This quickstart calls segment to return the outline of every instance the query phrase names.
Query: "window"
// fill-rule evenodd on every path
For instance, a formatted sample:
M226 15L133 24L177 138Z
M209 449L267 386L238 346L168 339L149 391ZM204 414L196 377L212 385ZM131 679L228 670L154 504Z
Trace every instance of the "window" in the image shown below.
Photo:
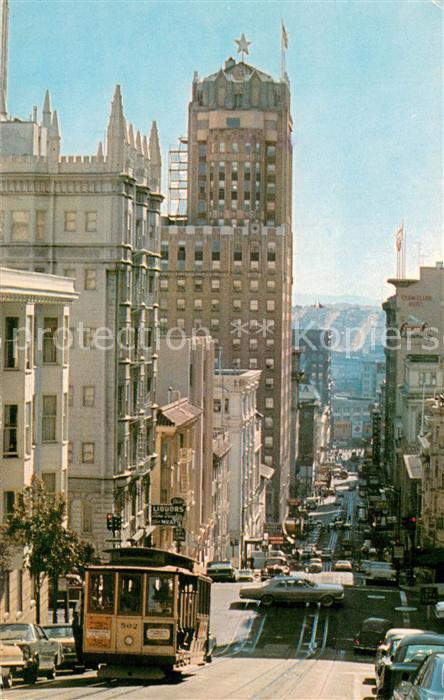
M221 399L217 399L219 398L213 400L213 412L216 413L220 413L221 411Z
M212 261L220 261L220 241L218 240L213 240L212 243L212 251L211 255Z
M85 214L85 228L86 232L96 232L97 230L97 212L95 211L87 211Z
M195 246L194 257L195 262L199 264L202 264L203 260L203 244L200 242L196 242Z
M83 328L82 337L82 349L89 349L94 346L93 345L93 341L95 333L95 328L85 327Z
M218 299L212 299L211 302L211 307L213 311L218 311L220 308L220 300Z
M46 490L50 494L56 494L56 476L55 472L42 472L42 480Z
M265 363L267 369L274 369L274 359L272 358L266 358Z
M77 229L77 213L74 211L65 211L64 216L64 228L65 232L75 232Z
M42 442L54 442L56 439L56 430L57 408L57 395L44 395L42 398Z
M162 616L163 615L172 617L174 608L174 599L173 595L174 587L174 580L172 576L150 575L148 581L146 608L146 615Z
M137 573L133 573L129 574L119 574L119 614L126 615L141 615L142 575Z
M21 241L28 240L29 236L29 223L30 215L28 211L12 211L12 220L11 241Z
M94 269L86 269L85 272L84 285L84 289L87 290L95 290L96 288L96 270Z
M168 290L168 278L163 277L161 278L160 279L160 289L163 290Z
M93 386L84 386L83 389L83 406L86 407L93 407L95 403L95 387Z
M250 311L258 311L259 306L258 301L258 300L251 299L250 302Z
M6 523L10 516L13 514L15 502L15 491L5 491L3 495L3 521Z
M18 339L19 317L5 317L5 329L4 352L4 367L10 369L18 368Z
M18 405L10 404L5 404L4 409L3 446L3 452L4 456L16 456L18 451L17 440L18 414Z
M267 300L266 304L266 308L268 312L272 312L275 311L275 301L273 300Z
M71 465L73 462L73 444L72 442L68 442L67 451L67 459L68 465Z
M242 250L241 246L236 246L233 252L233 260L235 264L240 264L242 261Z
M273 446L273 437L271 436L266 436L264 442L266 450L267 449L271 449Z
M94 463L95 457L95 443L91 442L82 442L82 463L87 463L89 464Z
M54 317L44 317L43 340L43 363L48 364L52 364L57 362L57 355L56 336L58 328L58 319Z
M274 407L274 399L271 397L267 397L269 398L265 398L265 408L268 409L273 409Z
M276 258L276 252L274 244L270 244L268 248L267 255L267 261L270 262L275 262Z
M249 341L249 346L251 350L256 350L258 347L258 340L255 338L251 338Z
M4 239L5 229L5 212L4 210L0 210L0 240L2 240Z
M179 278L177 278L176 282L178 290L179 289L184 289L186 285L186 281L185 278L181 277Z
M108 614L114 612L115 578L113 573L99 573L91 573L89 581L90 581L88 605L88 612L97 613L104 613Z
M218 279L212 279L211 282L211 289L214 290L219 290L220 288L220 280Z
M232 341L232 346L234 347L238 347L240 346L241 342L240 338L233 338Z
M224 142L220 142L219 145L219 152L221 153L225 153L225 144Z
M177 310L184 310L185 308L185 299L183 298L177 298L176 302L176 306Z
M251 279L250 282L250 290L253 291L257 291L259 287L259 281L255 279Z
M241 291L242 289L242 281L240 280L234 280L233 283L233 290L236 291Z
M195 291L202 291L203 282L202 278L195 278L194 281L194 287Z
M232 303L233 309L238 310L240 310L242 305L242 303L241 299L234 299Z
M43 240L45 236L46 220L46 210L36 210L35 232L35 236L36 240Z
M266 347L271 348L275 347L274 346L274 339L266 339Z
M31 454L32 442L32 402L30 401L25 403L25 452L27 455Z
M198 298L196 299L194 299L194 309L197 310L201 310L203 305L202 299Z
M265 417L265 428L270 429L274 428L273 427L273 418L271 417Z
M83 502L82 507L82 533L91 533L93 530L93 514L92 505L87 502Z
M252 369L257 369L258 363L257 358L250 358L249 361L249 368Z
M177 249L177 260L180 262L185 262L186 258L186 249L185 245L179 245Z
M270 291L275 291L275 280L267 280L267 290Z

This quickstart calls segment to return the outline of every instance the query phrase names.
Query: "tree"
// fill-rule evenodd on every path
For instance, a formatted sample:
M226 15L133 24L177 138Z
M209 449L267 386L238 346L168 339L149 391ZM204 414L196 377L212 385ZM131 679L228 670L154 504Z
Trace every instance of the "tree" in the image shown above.
M81 571L94 557L94 550L90 545L79 538L76 532L65 527L66 513L66 505L64 499L59 495L52 494L47 491L43 482L34 476L31 483L18 495L14 509L4 530L5 543L9 538L15 545L24 547L24 565L29 571L34 581L36 600L36 622L40 624L41 610L41 588L46 577L52 583L52 604L54 621L57 621L58 580L60 576Z

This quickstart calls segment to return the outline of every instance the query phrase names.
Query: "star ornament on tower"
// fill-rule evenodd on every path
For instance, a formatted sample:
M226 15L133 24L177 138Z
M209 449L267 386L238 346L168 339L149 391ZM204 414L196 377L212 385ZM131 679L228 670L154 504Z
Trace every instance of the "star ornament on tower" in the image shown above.
M252 42L247 40L244 33L243 33L240 38L240 39L235 40L235 42L238 46L237 51L237 53L241 53L242 59L243 62L244 60L244 56L245 54L249 55L249 46Z

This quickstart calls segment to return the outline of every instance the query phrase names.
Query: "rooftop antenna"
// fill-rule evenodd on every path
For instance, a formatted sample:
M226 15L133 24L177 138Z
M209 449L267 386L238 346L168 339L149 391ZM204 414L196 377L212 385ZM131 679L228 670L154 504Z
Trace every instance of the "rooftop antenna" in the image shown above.
M396 279L404 279L406 271L406 234L404 226L403 220L395 235L396 259Z

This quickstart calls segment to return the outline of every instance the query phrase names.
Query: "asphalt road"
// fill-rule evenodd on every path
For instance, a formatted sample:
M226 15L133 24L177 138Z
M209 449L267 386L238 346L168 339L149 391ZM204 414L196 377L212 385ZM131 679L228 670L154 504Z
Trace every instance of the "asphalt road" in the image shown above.
M123 682L106 684L90 672L82 675L58 674L56 680L51 682L41 680L32 688L17 681L12 689L5 692L6 697L30 700L52 698L59 700L79 700L83 698L95 698L99 700L149 698L178 700L231 698L236 700L253 699L257 700L290 698L298 700L374 700L373 658L369 655L356 655L353 651L353 636L363 618L374 615L390 618L395 626L418 627L440 630L440 623L434 619L426 621L425 612L414 597L394 588L347 587L344 606L331 609L320 609L316 606L281 606L265 609L253 602L240 601L238 594L241 584L215 584L213 588L212 632L218 640L213 663L183 677L157 683ZM323 578L333 574L318 574Z
M24 700L80 700L87 697L102 700L152 698L159 700L216 700L224 698L235 700L374 700L375 686L372 655L355 655L353 648L353 638L365 617L375 616L389 618L395 627L413 627L444 632L444 623L430 616L414 594L392 587L365 587L359 575L330 571L331 563L325 561L323 574L310 574L312 579L340 582L346 587L344 605L338 608L320 609L316 606L277 606L267 609L254 602L240 601L239 592L242 584L214 584L212 588L211 632L217 640L213 663L186 675L156 683L98 681L92 671L79 676L61 672L53 682L41 680L32 688L17 681L4 696ZM322 546L339 547L344 540L356 536L356 529L343 532L325 530ZM356 491L345 491L344 510L347 519L354 516L357 495ZM337 511L331 499L327 500L315 516L327 523Z

